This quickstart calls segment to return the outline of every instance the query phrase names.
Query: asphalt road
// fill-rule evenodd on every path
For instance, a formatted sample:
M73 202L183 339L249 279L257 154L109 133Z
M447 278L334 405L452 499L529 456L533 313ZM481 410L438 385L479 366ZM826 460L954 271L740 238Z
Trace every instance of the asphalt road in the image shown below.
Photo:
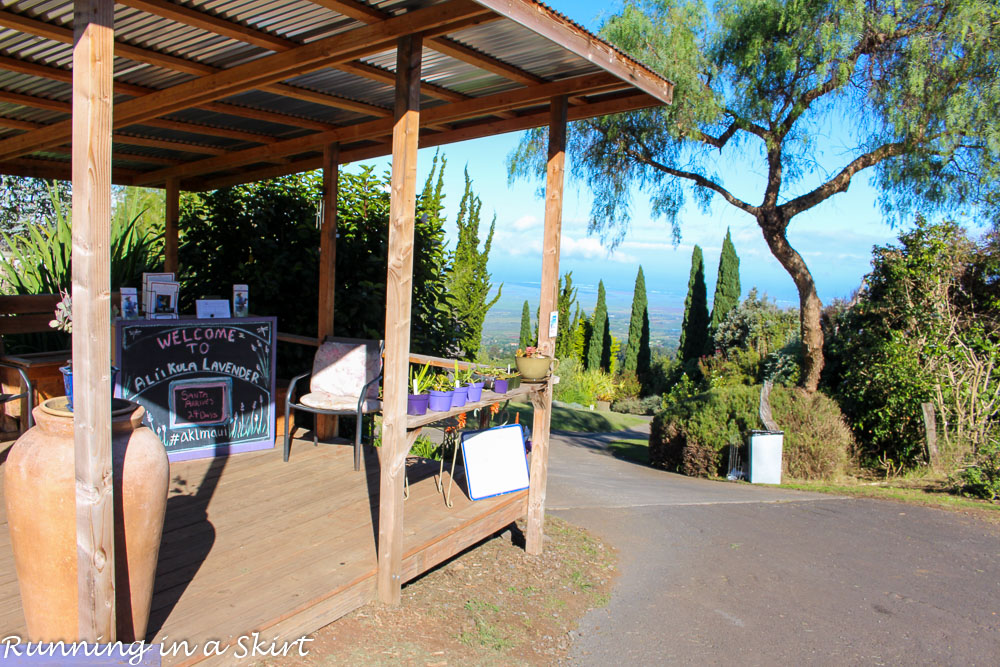
M569 656L573 665L739 664L744 665L904 665L925 664L1000 665L1000 526L951 512L884 501L853 499L741 484L700 480L658 471L610 457L603 447L609 438L554 435L551 449L547 510L597 534L620 550L620 576L609 605L585 616Z

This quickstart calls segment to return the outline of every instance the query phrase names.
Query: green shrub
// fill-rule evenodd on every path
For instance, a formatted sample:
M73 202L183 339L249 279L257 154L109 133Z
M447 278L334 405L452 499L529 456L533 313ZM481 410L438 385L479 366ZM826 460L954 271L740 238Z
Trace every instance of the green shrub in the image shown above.
M579 362L573 358L561 362L557 372L561 381L555 386L554 395L557 400L569 403L577 403L583 405L590 405L599 400L613 400L618 386L610 374L599 369L592 369L581 371Z
M619 377L619 385L618 394L619 398L639 398L642 392L642 386L636 373L625 371Z
M993 438L979 448L978 452L969 459L968 465L957 473L953 479L957 491L962 495L986 499L993 501L1000 499L1000 439Z
M611 407L612 411L628 414L643 415L653 415L661 407L662 401L661 397L652 396L641 399L630 396L629 397L621 398L613 402Z
M665 402L665 407L654 416L650 436L650 461L652 465L694 476L711 476L723 473L726 462L723 450L733 443L747 443L751 430L759 428L758 416L760 389L758 385L720 387L685 398ZM775 387L771 393L772 414L784 434L783 472L791 478L814 479L835 478L846 471L854 446L852 436L836 403L822 393L809 394L797 389Z

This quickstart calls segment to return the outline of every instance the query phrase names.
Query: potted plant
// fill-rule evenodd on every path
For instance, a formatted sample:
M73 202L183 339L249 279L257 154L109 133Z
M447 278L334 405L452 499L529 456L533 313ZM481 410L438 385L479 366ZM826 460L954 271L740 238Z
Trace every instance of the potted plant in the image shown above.
M451 409L452 404L453 382L447 375L442 373L435 375L430 386L428 408L433 411L447 411Z
M463 407L467 401L468 397L468 392L467 379L470 375L467 371L458 369L457 362L454 362L455 368L451 378L454 386L452 396L452 408L456 408Z
M412 393L408 394L407 409L407 415L421 416L427 412L430 395L426 392L430 383L430 366L425 363L419 370L415 367L411 367L410 372L410 383Z
M457 383L467 389L467 402L477 402L481 400L483 388L485 383L484 381L476 378L472 368L463 369L459 369L456 360L455 365L455 378Z
M516 352L515 359L519 374L524 380L531 381L542 380L548 376L550 368L554 362L557 366L558 361L552 357L544 355L538 348L530 346L523 350L519 348Z
M619 386L610 375L603 373L599 373L594 392L594 397L597 409L602 411L606 411L610 410L611 403L615 398L618 392Z
M511 372L502 368L492 369L494 378L493 385L493 392L500 394L505 394L512 389L516 388L517 384L513 381L518 380L520 376L515 372Z
M49 327L72 334L73 317L72 312L72 298L69 292L60 289L61 298L54 311L54 319L49 322ZM67 400L66 410L73 411L73 388L72 359L68 359L65 366L60 367L59 370L62 374ZM111 365L111 383L113 392L118 368ZM117 308L113 307L112 318L116 315Z

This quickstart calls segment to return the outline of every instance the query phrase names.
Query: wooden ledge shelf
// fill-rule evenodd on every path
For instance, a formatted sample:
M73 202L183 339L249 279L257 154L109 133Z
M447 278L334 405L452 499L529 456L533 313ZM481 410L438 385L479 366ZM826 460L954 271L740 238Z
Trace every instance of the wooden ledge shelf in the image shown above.
M482 400L475 402L468 402L464 406L446 411L428 411L425 415L417 416L413 415L407 416L406 429L411 430L464 413L469 412L511 399L540 392L546 387L546 382L525 383L522 379L522 385L503 394L498 394L488 390L483 391Z

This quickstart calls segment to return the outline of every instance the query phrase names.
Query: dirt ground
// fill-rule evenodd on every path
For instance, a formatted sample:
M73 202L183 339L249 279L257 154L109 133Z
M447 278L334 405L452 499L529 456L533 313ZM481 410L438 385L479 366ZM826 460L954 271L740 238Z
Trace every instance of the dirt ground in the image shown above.
M553 517L547 517L544 554L530 557L523 550L523 523L489 539L404 587L399 608L371 603L312 634L308 656L257 663L259 667L311 665L409 665L423 667L442 667L462 665L552 665L565 656L578 622L587 610L607 604L614 579L616 556L615 551L581 529Z

